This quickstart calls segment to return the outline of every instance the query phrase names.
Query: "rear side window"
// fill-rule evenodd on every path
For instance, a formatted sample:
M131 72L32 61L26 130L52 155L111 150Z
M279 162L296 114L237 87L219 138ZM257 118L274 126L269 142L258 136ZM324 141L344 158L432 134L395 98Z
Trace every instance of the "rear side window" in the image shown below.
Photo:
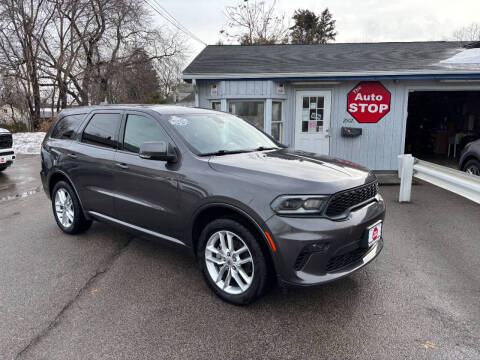
M75 133L81 122L84 118L86 114L76 114L74 115L69 115L62 118L57 124L55 128L52 133L51 137L57 139L71 139Z
M139 115L131 114L128 115L125 127L124 142L124 150L131 152L138 153L141 145L146 142L156 142L163 141L168 144L168 139L159 124L154 119Z
M116 148L117 140L117 132L121 119L121 114L108 113L104 114L99 113L94 115L90 120L83 133L82 138L82 142L94 145L113 148Z

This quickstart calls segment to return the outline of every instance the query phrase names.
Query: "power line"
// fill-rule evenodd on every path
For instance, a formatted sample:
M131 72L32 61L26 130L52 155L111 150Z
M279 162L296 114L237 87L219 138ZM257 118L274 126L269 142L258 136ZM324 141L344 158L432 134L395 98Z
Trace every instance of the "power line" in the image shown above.
M155 4L161 8L167 15L166 15L149 2L146 0L143 1L162 17L166 20L176 28L187 35L188 36L206 46L208 45L205 42L200 39L189 30L180 23L157 2L153 0Z
M203 43L206 44L194 34L187 28L178 21L168 10L163 7L159 1L160 0L152 0L161 10L169 16L172 21L173 21L179 26L190 34L190 35L199 40Z

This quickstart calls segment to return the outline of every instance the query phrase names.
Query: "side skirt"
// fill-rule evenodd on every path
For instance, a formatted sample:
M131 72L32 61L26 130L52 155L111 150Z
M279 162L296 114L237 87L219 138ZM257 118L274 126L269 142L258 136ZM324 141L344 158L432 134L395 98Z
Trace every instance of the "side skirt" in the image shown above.
M88 211L89 215L95 218L101 219L102 220L106 220L132 229L149 235L178 244L183 246L187 246L182 242L175 238L146 229L114 218L102 214L97 212L92 211Z

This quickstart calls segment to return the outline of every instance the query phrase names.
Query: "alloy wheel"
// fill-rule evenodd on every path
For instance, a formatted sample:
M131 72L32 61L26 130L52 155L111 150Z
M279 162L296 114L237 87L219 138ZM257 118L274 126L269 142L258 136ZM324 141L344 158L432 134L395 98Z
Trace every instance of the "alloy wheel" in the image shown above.
M71 197L69 193L63 187L57 190L55 197L55 207L56 215L59 221L64 228L69 228L73 223L74 219L74 215L73 202Z
M466 168L466 172L469 174L475 175L479 176L480 174L480 170L478 166L474 165L471 165Z
M254 265L252 256L249 248L239 235L229 231L224 230L213 233L207 242L205 250L205 257L206 265L209 275L213 281L220 289L229 294L238 295L246 292L252 283L254 275Z

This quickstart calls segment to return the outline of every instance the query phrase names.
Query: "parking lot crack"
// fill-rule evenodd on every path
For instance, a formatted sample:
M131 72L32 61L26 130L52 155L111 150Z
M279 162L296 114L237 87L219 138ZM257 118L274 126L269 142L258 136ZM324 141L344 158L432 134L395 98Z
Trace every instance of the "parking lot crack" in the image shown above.
M104 264L95 271L69 301L64 304L64 305L52 320L37 334L15 355L13 359L19 359L43 339L47 337L52 330L61 322L65 314L75 303L92 285L96 281L110 269L116 261L128 247L132 241L132 238L128 238L105 262Z

